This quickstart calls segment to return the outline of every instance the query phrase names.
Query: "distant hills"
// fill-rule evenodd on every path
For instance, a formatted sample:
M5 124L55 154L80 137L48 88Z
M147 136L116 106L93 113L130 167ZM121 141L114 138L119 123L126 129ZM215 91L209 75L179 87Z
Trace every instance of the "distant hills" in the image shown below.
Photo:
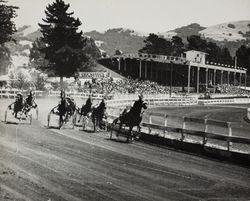
M204 38L210 41L216 42L219 46L228 47L230 51L232 56L234 55L236 50L243 44L250 46L250 20L248 21L244 21L230 22L216 25L208 27L204 27L196 23L193 23L189 25L180 27L173 30L168 31L156 34L160 35L165 38L170 40L172 36L176 35L182 38L185 43L187 42L187 37L191 35L199 35ZM93 31L89 32L85 32L84 35L88 36L93 39L88 43L90 47L95 49L95 45L101 52L105 52L109 55L113 55L116 50L120 50L125 53L135 53L144 46L144 41L149 34L129 29L121 28L117 28L113 29L109 29L104 32ZM16 43L10 42L7 45L10 49L14 66L22 66L28 63L29 57L29 52L33 41L37 38L41 36L40 31L30 26L26 25L18 29L17 33L15 33L14 38L16 39Z
M119 28L115 28L117 29L110 29L102 33L100 32L94 31L83 33L88 36L89 36L95 40L101 50L105 51L109 55L114 55L116 50L120 50L125 53L134 53L136 52L144 46L144 40L148 34L147 33L143 34L129 29Z
M248 21L239 21L220 24L208 27L204 27L196 23L193 23L189 25L174 29L170 31L155 33L169 40L176 35L182 38L185 44L187 41L187 37L193 35L199 35L204 38L210 41L216 42L219 46L224 47L228 47L231 54L234 55L236 50L243 44L250 45L250 20ZM128 29L120 28L115 29L110 29L104 32L100 32L94 31L84 33L91 37L99 43L101 49L105 51L110 55L113 55L117 49L118 49L126 53L130 52L132 53L136 52L144 46L144 42L145 38L150 34L148 33L143 33L136 31Z
M182 38L184 42L187 42L187 37L193 35L200 35L199 32L207 28L205 27L203 27L196 23L192 23L192 24L185 26L180 27L173 30L160 33L157 34L160 35L167 39L171 39L174 36L178 36Z

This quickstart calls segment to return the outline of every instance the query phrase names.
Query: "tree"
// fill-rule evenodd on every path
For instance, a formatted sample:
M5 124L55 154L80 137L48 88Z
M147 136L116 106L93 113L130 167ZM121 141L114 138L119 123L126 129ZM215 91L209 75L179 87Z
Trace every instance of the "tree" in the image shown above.
M44 43L45 47L39 50L45 55L45 57L48 61L48 66L52 72L56 75L60 77L60 83L63 84L63 77L67 77L74 76L75 72L87 61L87 57L82 50L84 46L84 40L82 40L82 31L78 32L77 31L81 23L79 19L71 16L75 13L68 11L70 4L65 4L63 0L57 0L53 3L48 5L45 10L46 18L42 20L46 23L44 24L40 24L42 36L41 39Z
M172 44L172 55L175 56L179 56L185 51L184 46L184 42L183 44L182 38L181 38L178 36L173 36L171 40Z
M207 45L207 44L206 40L201 39L201 37L196 35L192 35L189 37L187 37L188 45L188 49L190 50L194 50L201 51L205 52Z
M0 44L4 44L5 42L13 40L12 35L15 31L16 33L16 28L14 22L11 20L17 16L16 13L16 9L18 9L18 7L14 6L9 6L5 4L5 1L1 0L0 1Z
M236 52L237 60L237 65L248 69L248 75L250 72L250 48L248 48L244 45L241 46L241 48L240 46Z
M219 46L217 46L217 44L212 42L208 42L207 45L205 52L209 54L205 57L207 57L207 60L215 62L219 62L220 53L221 51Z
M138 51L142 53L152 54L169 55L170 55L171 51L171 42L166 40L167 39L162 38L155 34L152 34L152 33L144 40L145 44L146 42L145 47L144 47Z
M0 74L7 74L7 68L11 63L11 58L9 49L5 46L4 45L0 45Z
M45 87L48 82L47 81L48 77L47 74L43 73L40 71L33 68L34 69L30 69L29 71L31 79L30 81L34 88L35 85L36 90L43 90L47 89Z
M221 51L220 59L220 63L226 64L230 64L230 66L233 62L233 60L232 56L231 56L229 51L228 48L222 48Z
M45 54L40 51L42 49L46 47L44 42L39 38L37 38L32 44L32 48L30 49L29 62L29 66L38 70L41 70L45 72L51 70L48 67L48 60L45 59Z
M8 49L5 45L6 42L13 40L12 35L15 31L16 33L16 28L14 22L11 20L16 17L16 9L18 9L18 7L14 6L9 6L5 4L6 2L2 0L0 0L0 69L1 67L0 72L5 74L6 72L7 67L11 62L10 53Z

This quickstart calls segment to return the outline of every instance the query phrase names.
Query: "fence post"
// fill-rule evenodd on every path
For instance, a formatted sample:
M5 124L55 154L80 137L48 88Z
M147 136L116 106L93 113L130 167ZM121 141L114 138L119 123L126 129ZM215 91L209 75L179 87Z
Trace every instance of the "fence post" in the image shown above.
M232 135L232 131L231 122L227 122L228 128L228 136L231 137ZM227 150L230 151L230 147L232 146L232 143L230 139L228 139L227 142Z
M186 129L186 126L185 117L183 117L183 123L181 135L181 139L179 140L184 141L185 138L184 133L184 129Z
M167 123L168 119L168 115L166 113L164 121L164 126L167 127L168 126ZM168 131L164 130L164 139L165 137L165 136Z
M208 130L208 128L207 119L204 119L204 125L205 123L204 128L203 140L203 144L204 146L207 142L206 134Z

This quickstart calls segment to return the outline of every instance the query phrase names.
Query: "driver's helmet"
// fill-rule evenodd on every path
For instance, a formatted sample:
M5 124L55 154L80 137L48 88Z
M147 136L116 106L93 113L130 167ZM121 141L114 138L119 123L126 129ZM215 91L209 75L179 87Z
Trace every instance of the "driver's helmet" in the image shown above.
M139 99L142 99L142 101L144 97L143 94L140 94L138 95Z
M16 100L19 101L17 100L22 100L23 96L21 92L18 92L16 95Z
M30 90L29 93L29 95L34 96L35 92L32 90Z
M23 96L21 92L19 92L15 95L18 97L22 97Z

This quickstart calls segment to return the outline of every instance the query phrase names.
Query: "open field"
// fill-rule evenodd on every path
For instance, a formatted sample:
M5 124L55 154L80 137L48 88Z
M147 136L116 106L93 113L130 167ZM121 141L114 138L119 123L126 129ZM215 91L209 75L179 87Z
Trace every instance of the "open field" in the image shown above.
M123 143L123 138L119 141L109 140L109 135L105 132L94 133L83 131L79 128L72 129L66 128L60 130L56 129L50 129L46 128L47 115L50 109L57 104L58 100L39 99L37 102L39 106L39 120L34 120L31 125L23 123L13 124L6 124L0 121L0 200L48 201L67 200L71 201L108 200L140 200L144 201L187 200L250 200L250 168L235 165L175 151L170 149L152 146L137 141L132 144ZM210 114L215 118L220 118L219 111L223 112L227 109L219 107L211 107L206 109L201 107L193 108L158 108L153 111L169 112L169 114L182 115L188 114L203 117L210 111L217 114ZM249 128L247 123L242 120L244 109L230 109L225 117L237 121L245 128ZM0 112L2 121L4 112L11 100L0 99ZM78 105L83 104L78 99Z

